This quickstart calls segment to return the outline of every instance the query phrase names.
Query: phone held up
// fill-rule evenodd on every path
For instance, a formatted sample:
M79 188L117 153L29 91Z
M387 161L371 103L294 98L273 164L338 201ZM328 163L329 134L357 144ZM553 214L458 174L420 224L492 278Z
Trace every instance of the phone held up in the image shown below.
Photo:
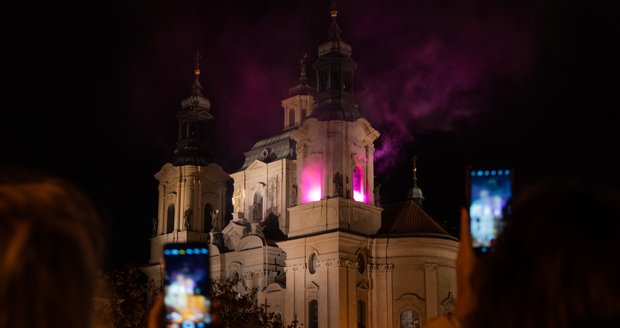
M164 299L166 327L171 328L203 328L211 326L211 314L209 253L207 243L173 243L164 245L163 249L165 274L164 279Z
M494 251L496 240L502 229L504 222L504 217L510 212L510 202L513 192L514 173L510 166L506 165L489 164L485 165L472 165L468 166L466 174L466 190L470 220L470 231L472 239L472 247L476 255L480 256Z

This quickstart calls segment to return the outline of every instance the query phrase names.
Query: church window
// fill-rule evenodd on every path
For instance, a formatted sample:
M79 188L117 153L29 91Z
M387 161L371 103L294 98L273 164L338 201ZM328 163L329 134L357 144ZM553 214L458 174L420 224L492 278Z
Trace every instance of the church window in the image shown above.
M339 67L335 66L336 67L332 67L331 74L330 89L335 90L337 90L341 88L341 73Z
M309 310L308 327L311 328L318 328L318 301L316 300L311 300L309 303Z
M365 328L366 326L366 305L364 301L362 300L358 300L357 303L357 327L360 328Z
M420 328L421 326L421 321L419 312L411 310L407 310L400 313L400 327L403 328Z
M213 227L213 219L212 214L215 214L212 206L208 203L207 202L204 206L203 217L203 222L204 232L210 232Z
M317 261L317 257L316 253L312 253L309 258L308 261L308 269L310 273L311 274L312 274L316 273Z
M356 164L353 170L353 196L354 200L360 202L366 202L363 183L364 181L363 169L362 168L359 164Z
M174 204L170 204L168 207L167 214L167 224L166 233L172 233L174 229L175 205L174 207Z
M291 109L288 114L289 114L289 127L292 127L296 125L295 110L293 109Z
M302 171L301 182L300 186L301 192L301 203L307 203L317 201L322 198L322 173L323 167L321 161L318 159L312 159L308 158L304 164L304 167Z
M357 268L359 273L363 273L365 272L366 264L365 258L363 254L362 253L358 253L357 258L358 265Z

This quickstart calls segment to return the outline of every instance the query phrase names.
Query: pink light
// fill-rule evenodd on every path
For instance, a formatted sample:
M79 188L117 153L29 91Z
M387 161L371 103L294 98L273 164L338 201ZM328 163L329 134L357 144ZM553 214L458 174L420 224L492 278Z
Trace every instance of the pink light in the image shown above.
M320 200L322 196L322 166L320 161L314 161L305 163L305 167L303 169L300 186L301 192L301 203L306 203Z
M363 193L356 191L353 192L353 197L355 201L362 202L366 202L365 195Z
M364 179L363 171L362 167L358 164L356 164L353 171L353 197L355 201L362 202L366 202L366 197L364 193L363 181Z

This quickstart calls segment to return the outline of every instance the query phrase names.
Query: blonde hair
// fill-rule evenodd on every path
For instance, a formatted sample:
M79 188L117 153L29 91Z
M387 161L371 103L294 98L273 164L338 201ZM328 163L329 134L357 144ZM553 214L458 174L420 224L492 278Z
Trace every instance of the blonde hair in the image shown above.
M0 182L0 327L89 327L92 323L92 305L95 289L96 274L102 249L102 241L100 235L101 223L94 207L88 198L72 185L65 181L49 178L40 178L17 182Z

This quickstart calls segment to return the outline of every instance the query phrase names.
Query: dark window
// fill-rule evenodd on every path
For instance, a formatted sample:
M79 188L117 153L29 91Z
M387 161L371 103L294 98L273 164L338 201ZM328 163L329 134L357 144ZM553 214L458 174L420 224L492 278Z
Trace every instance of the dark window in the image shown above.
M172 233L174 229L175 205L174 207L174 204L170 204L168 208L167 219L167 226L166 233Z
M306 117L306 111L307 110L303 109L301 111L301 121L303 121Z
M318 328L318 301L316 300L311 300L309 303L309 318L308 327L311 328Z
M293 109L292 108L289 112L289 127L291 127L295 126L296 121L295 120L295 110Z
M366 316L366 305L364 301L362 300L358 300L357 305L357 316L358 328L365 328L366 326L365 322Z

